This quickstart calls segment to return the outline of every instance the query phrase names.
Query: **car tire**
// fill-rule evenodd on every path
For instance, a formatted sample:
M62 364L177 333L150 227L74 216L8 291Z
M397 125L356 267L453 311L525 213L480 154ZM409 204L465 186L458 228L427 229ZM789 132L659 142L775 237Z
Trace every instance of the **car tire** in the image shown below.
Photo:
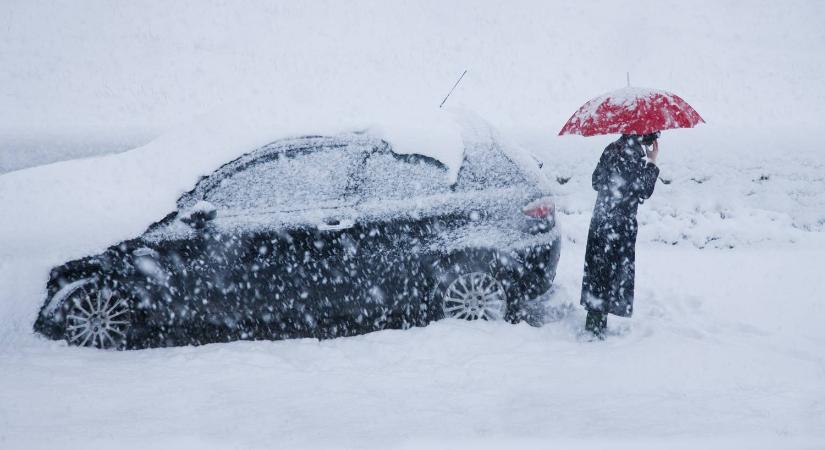
M437 281L431 294L428 309L432 320L439 320L445 318L453 318L463 320L504 320L508 318L507 276L493 253L471 252L446 258L438 264Z
M86 283L80 286L68 295L64 303L64 338L69 345L105 349L121 350L127 348L129 336L133 321L130 299L117 289L105 285L98 280L91 279Z

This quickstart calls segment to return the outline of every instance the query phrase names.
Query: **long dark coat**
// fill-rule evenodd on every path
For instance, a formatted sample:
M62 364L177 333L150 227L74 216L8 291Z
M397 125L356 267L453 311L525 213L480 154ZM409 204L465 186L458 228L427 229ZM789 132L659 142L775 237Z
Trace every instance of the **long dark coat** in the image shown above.
M580 303L587 309L628 317L632 315L633 307L635 268L635 246L638 226L636 218L638 205L652 195L659 170L657 166L645 161L645 152L637 138L624 136L606 147L592 176L592 186L598 193L590 226L586 251L583 282Z

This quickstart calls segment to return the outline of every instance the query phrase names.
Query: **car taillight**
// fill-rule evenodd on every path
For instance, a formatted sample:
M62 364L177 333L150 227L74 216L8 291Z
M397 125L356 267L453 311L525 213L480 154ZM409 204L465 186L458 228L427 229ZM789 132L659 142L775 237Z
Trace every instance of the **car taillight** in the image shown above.
M523 209L524 214L530 217L540 219L551 219L554 213L555 205L551 197L542 197L527 204Z

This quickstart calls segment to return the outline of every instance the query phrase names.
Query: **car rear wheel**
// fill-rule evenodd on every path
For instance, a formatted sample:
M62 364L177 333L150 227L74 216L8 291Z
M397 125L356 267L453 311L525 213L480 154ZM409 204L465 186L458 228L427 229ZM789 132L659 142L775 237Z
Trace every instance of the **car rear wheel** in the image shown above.
M126 347L128 333L132 323L130 306L128 300L118 291L92 281L74 291L67 300L67 307L65 319L65 339L71 345L109 349L122 349Z
M487 272L470 272L458 276L448 284L441 294L443 315L446 318L452 318L468 320L500 320L504 318L507 308L507 301L504 287L497 279Z

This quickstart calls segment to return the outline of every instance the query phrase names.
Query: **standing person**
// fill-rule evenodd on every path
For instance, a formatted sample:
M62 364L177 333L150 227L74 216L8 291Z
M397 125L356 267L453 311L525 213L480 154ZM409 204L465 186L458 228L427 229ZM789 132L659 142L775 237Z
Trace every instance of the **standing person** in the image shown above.
M658 153L658 139L660 132L642 136L625 134L606 147L592 176L592 186L598 193L590 226L586 251L581 298L581 303L587 310L585 329L599 339L604 339L608 313L630 318L633 311L635 264L635 245L637 233L637 206L652 195L659 170L655 163Z

